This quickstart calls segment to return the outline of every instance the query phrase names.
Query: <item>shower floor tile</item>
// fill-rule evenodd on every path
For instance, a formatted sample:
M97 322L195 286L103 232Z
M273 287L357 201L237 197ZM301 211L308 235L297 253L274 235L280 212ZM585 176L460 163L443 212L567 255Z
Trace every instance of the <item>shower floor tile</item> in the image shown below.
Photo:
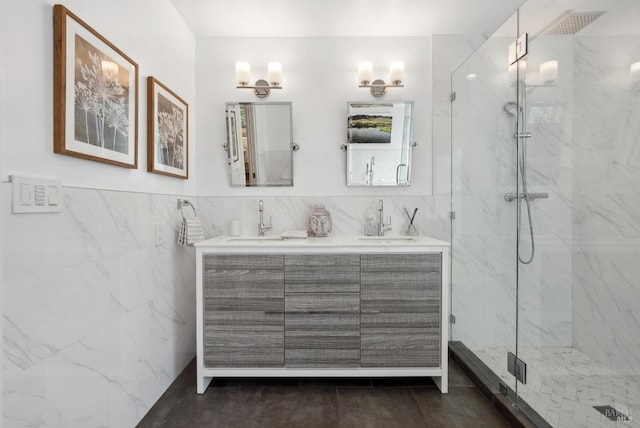
M518 393L541 416L554 427L640 427L640 385L637 377L624 376L590 358L581 352L571 347L526 347L519 350L519 357L527 363L527 385L518 384ZM479 358L510 386L514 386L514 378L507 370L507 348L483 348L473 350ZM613 421L597 411L593 406L605 406L610 405L624 415L631 416L631 421Z

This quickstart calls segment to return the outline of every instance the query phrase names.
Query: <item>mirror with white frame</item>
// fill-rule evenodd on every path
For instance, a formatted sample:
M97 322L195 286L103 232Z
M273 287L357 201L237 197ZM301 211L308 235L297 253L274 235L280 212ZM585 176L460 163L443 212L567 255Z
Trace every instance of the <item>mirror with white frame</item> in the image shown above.
M227 146L229 171L232 186L293 186L293 151L295 146L292 140L292 104L288 102L259 103L247 102L228 102L226 108Z
M412 140L412 129L413 101L401 102L377 103L355 102L348 103L348 121L347 168L347 186L409 186L411 182L411 153L414 144Z

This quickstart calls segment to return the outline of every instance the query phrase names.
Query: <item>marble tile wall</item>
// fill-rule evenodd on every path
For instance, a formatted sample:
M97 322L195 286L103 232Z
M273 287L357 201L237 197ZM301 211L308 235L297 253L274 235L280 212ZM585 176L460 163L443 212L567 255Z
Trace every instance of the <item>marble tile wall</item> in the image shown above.
M425 235L448 241L449 237L449 221L443 213L448 211L449 203L448 198L380 195L348 197L344 196L328 197L202 197L198 198L198 215L203 221L206 236L211 237L229 233L231 220L239 220L241 224L241 234L246 235L256 235L259 219L258 202L261 198L264 203L264 221L269 222L270 218L274 229L265 235L276 235L286 231L308 229L308 220L314 205L321 204L331 213L333 229L331 234L335 236L346 235L362 235L368 216L378 220L378 200L383 199L385 223L391 215L392 229L385 235L401 235L405 233L408 223L404 208L412 213L415 208L419 208L414 221L420 235Z
M573 155L572 114L574 106L573 97L573 42L571 36L539 36L532 42L527 61L526 91L527 129L534 136L526 141L528 192L547 192L550 198L535 200L531 204L536 254L531 264L519 264L519 346L569 346L571 342L572 286L573 261L572 256L572 203ZM550 85L541 82L538 72L540 64L551 59L557 59L559 63L558 81ZM525 258L530 254L528 225L525 204L522 204L521 253Z
M574 237L573 312L573 345L591 357L624 375L639 376L640 372L640 267L640 155L639 93L629 79L629 65L640 58L640 41L637 36L582 36L575 39L576 66L575 71L574 153L573 220ZM639 7L634 4L635 14L640 13Z
M2 203L3 313L4 427L61 426L69 427L104 426L134 426L154 403L195 354L195 250L176 245L176 227L180 218L176 209L176 196L71 188L62 188L63 212L55 214L33 214L15 215L10 212L11 184L0 184Z

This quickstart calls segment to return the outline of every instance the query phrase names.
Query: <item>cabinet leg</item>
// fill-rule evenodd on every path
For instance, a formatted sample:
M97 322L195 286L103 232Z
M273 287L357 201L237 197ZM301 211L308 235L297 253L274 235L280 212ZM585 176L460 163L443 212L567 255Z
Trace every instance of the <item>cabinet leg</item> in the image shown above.
M197 393L200 394L204 394L211 381L213 380L213 377L205 377L199 376L197 379Z
M440 377L433 377L433 379L439 389L440 389L441 393L448 393L448 377L446 374Z

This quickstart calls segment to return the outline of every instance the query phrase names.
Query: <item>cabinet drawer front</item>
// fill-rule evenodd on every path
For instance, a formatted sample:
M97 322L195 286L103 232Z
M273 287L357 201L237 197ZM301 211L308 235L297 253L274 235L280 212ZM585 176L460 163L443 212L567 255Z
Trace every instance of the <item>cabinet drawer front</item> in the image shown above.
M254 311L258 312L262 311L271 312L283 312L284 306L284 301L283 297L277 298L251 297L228 297L224 298L210 297L204 301L205 312L214 311Z
M245 270L249 269L254 270L282 270L284 265L284 255L271 255L267 254L255 255L249 255L239 254L235 255L223 254L204 254L204 273L214 270Z
M336 349L345 349L360 350L360 331L348 332L344 331L340 332L331 331L321 332L316 331L312 332L297 331L295 332L285 332L285 349L314 349L319 350Z
M380 272L384 273L391 272L422 272L441 273L441 253L433 253L431 254L363 254L361 257L361 267L363 272Z
M360 316L359 312L336 313L294 313L288 312L285 316L285 329L292 331L302 330L307 331L360 331Z
M284 363L284 353L282 347L266 348L251 348L243 347L237 348L233 347L221 348L213 348L205 345L204 355L204 366L209 368L218 367L283 367Z
M360 313L360 297L358 293L286 293L285 302L285 310L288 314L290 312L299 313Z
M209 272L205 278L204 297L205 311L283 311L284 305L283 280L284 276L282 271L238 271Z
M205 365L209 367L263 367L282 366L284 362L283 350L284 344L284 312L224 311L206 313L204 331L204 357Z
M322 350L316 349L285 349L285 365L288 367L343 367L356 367L360 366L360 349L347 350L335 349L326 349Z
M424 312L412 313L365 313L364 309L360 318L363 331L369 329L391 329L395 328L400 329L423 328L438 333L440 328L440 314L438 308L437 312L429 313Z
M290 292L358 292L360 280L360 255L333 255L286 255L285 260L285 291Z
M340 314L332 313L330 314L287 314L285 318L285 347L295 349L360 349L360 323L358 314Z
M205 341L207 348L213 350L221 348L247 348L248 350L252 348L259 348L284 347L284 332L281 327L271 326L262 327L254 326L244 326L240 327L224 326L206 326L204 330Z
M362 272L362 291L367 294L375 293L391 295L391 296L401 294L403 298L406 294L410 300L416 293L424 293L425 297L439 298L441 285L441 278L439 274L422 272L394 272L390 273L372 272Z
M205 278L204 296L235 297L241 298L247 296L257 296L272 297L275 295L282 297L284 277L283 272L271 271L239 270L233 270L229 271L222 271L208 272Z
M416 298L413 300L405 300L403 295L396 299L383 299L361 300L361 310L363 314L380 313L395 313L399 314L406 313L440 313L440 309L439 300L429 300L421 298Z
M412 329L392 329L370 330L363 328L361 339L361 363L363 367L438 367L440 363L440 350L439 331L431 331L427 329L416 328Z
M441 296L441 278L439 274L423 272L394 272L382 273L362 272L361 301L363 312L377 311L384 312L432 312L439 309Z
M228 326L232 328L247 326L258 329L271 326L276 326L282 329L284 320L284 311L278 311L271 312L265 311L211 311L204 314L204 322L205 326L216 326L221 327Z
M289 280L285 283L285 291L292 293L358 293L360 290L360 284L359 280L355 282L334 283L324 282L320 279L316 279L316 282L306 282L300 283Z

